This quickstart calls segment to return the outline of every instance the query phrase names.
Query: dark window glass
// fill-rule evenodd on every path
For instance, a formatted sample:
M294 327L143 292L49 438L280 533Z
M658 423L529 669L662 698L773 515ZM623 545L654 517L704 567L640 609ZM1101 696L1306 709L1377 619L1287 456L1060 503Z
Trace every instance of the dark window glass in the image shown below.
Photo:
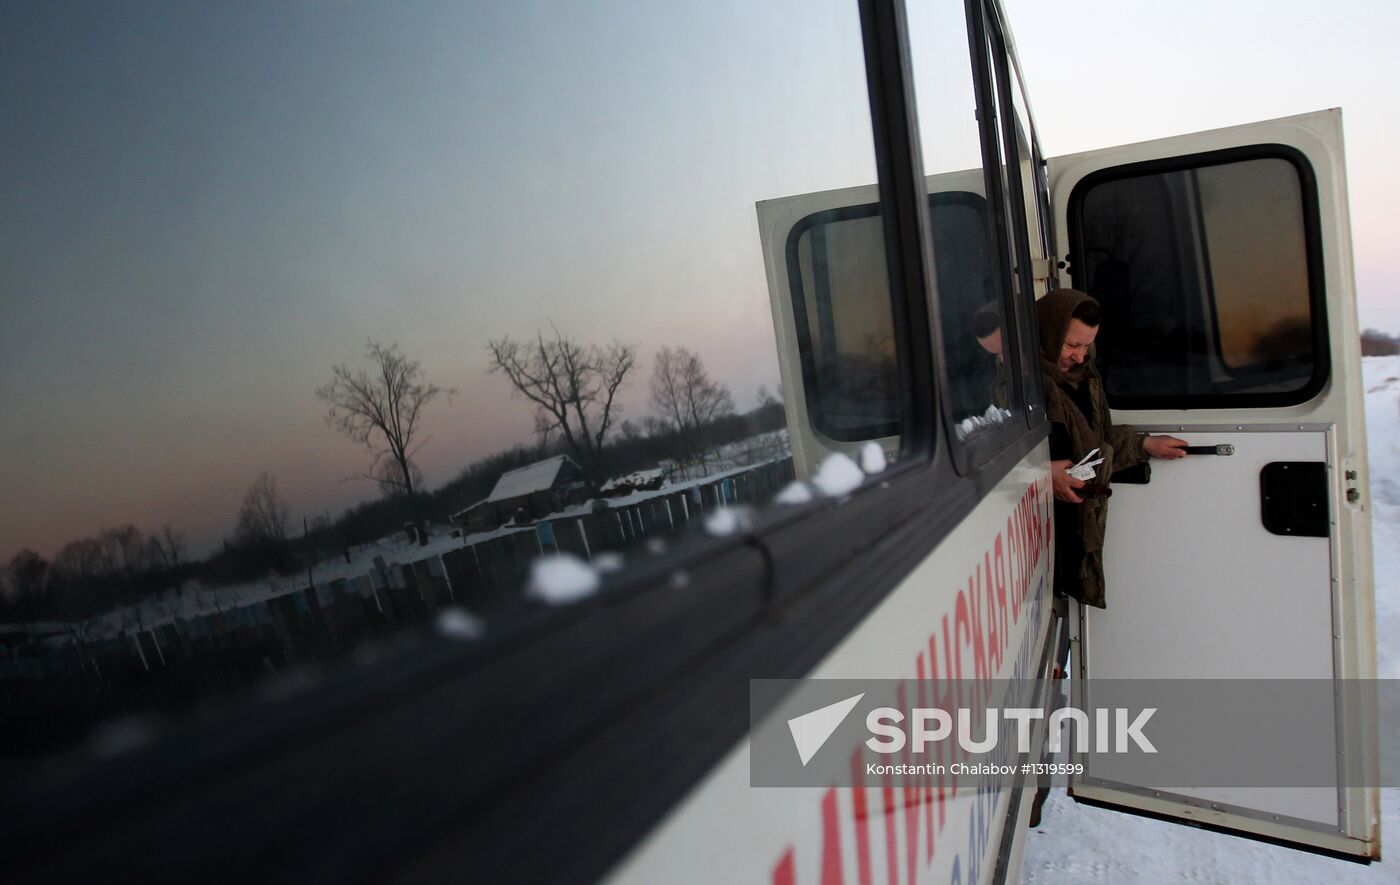
M1040 368L1038 332L1034 319L1034 299L1050 290L1050 278L1055 272L1046 261L1052 253L1050 224L1051 216L1048 182L1044 165L1039 153L1022 83L1009 57L1004 69L1009 85L1000 91L1011 96L1011 108L1014 114L1015 150L1018 160L1021 195L1028 225L1025 246L1032 261L1045 263L1044 272L1047 278L1038 281L1029 266L1024 273L1029 282L1020 297L1019 328L1022 340L1022 361L1023 395L1029 412L1036 413L1044 410L1044 394ZM1036 282L1042 283L1037 291Z
M964 422L986 419L989 408L1004 409L1008 407L1003 342L1006 324L996 297L996 269L987 239L988 224L985 199L970 192L949 192L930 195L930 216L933 235L936 273L944 335L944 356L950 379L957 379L949 391L951 412L961 428Z
M881 459L850 463L820 490L798 484L821 459L796 464L792 331L772 320L789 287L769 281L770 252L781 256L790 228L759 230L755 206L877 183L859 7L849 0L676 7L622 0L604 12L582 4L56 2L0 5L0 169L0 452L0 769L79 744L107 719L200 708L284 673L315 674L441 635L502 649L560 623L550 610L611 592L641 570L663 570L657 593L690 583L679 567L700 536L738 536L753 509L856 488ZM879 227L826 231L835 260L819 276L843 291L859 276L884 279ZM877 409L894 382L888 374L859 380ZM881 316L832 318L889 332L888 295Z
M987 205L987 175L982 166L982 147L964 7L946 3L920 1L909 6L909 25L913 72L922 127L924 163L932 211L931 224L944 363L947 381L947 410L953 421L955 444L960 445L973 437L986 438L1008 422L1020 399L1007 368L1007 346L1015 347L1009 331L1006 285L996 242L997 228ZM1000 181L1004 158L997 154L991 177Z
M1317 385L1322 367L1315 354L1315 293L1311 282L1303 180L1293 158L1267 157L1122 176L1086 183L1072 201L1079 211L1074 280L1102 303L1104 320L1097 347L1110 398L1119 406L1236 402L1297 400Z
M873 439L898 435L900 405L891 296L886 270L881 218L875 205L830 211L807 219L794 229L789 245L790 276L807 392L807 404L813 425L821 433L837 442Z
M963 418L958 428L965 440L1006 424L1015 409L1021 408L1020 395L1014 403L1009 396L1012 334L1010 321L1016 302L1032 300L1030 261L1027 243L1025 204L1018 199L1018 185L1029 157L1018 152L1018 129L1006 78L1007 59L991 15L984 12L987 29L985 42L994 103L981 118L995 144L997 162L994 168L1001 199L1003 226L1001 232L1009 273L995 276L995 307L983 309L983 317L990 310L995 310L1000 320L999 341L1005 342L997 356L998 386L999 396L980 419ZM1032 366L1021 359L1021 389L1037 387ZM945 335L952 333L945 319Z
M871 204L811 215L795 228L789 246L794 311L798 318L799 343L807 376L807 404L815 428L833 440L852 441L893 436L899 433L899 394L889 287L884 268L879 210ZM959 295L942 301L946 324L965 333L945 341L945 356L950 373L961 380L949 393L957 420L984 415L997 393L1001 319L994 303L993 266L986 245L987 221L983 197L969 191L953 191L929 195L930 221L934 239L935 275L939 291Z

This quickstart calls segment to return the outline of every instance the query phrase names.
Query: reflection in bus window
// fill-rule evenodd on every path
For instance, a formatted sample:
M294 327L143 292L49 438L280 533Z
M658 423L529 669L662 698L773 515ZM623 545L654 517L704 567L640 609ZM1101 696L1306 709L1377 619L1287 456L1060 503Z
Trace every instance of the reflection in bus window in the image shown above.
M951 103L958 112L923 139L923 159L930 192L932 236L938 291L938 309L948 386L948 405L958 443L984 436L1004 425L1018 404L1013 401L1004 355L989 351L985 323L996 322L999 328L996 338L1009 342L1009 304L988 209L971 60L963 8L939 2L918 2L910 5L910 42L920 118L939 119L940 106Z
M867 204L822 212L803 219L792 231L788 250L790 279L811 420L819 431L831 439L846 442L894 436L899 432L899 395L889 283L884 270L879 207ZM929 194L929 214L934 246L934 266L945 330L944 354L950 376L960 382L949 391L955 420L973 429L994 409L1006 409L1005 377L1000 346L1002 321L992 282L994 270L986 243L985 199L972 191L948 191ZM983 328L989 317L996 329ZM963 180L975 177L975 173L962 173Z
M346 659L365 645L437 629L456 638L510 637L519 623L597 592L636 563L738 523L714 515L767 504L794 479L755 202L779 194L811 193L877 181L857 6L805 0L738 7L617 2L612 9L395 3L84 6L80 16L56 3L6 18L9 76L0 89L6 198L0 206L0 257L8 282L0 307L0 444L6 453L0 528L0 755L35 757L71 746L106 718L190 708L292 669Z
M795 227L789 241L790 277L806 380L809 413L816 428L831 439L848 442L897 435L900 407L891 296L885 261L881 218L875 205L822 212Z
M1012 60L1008 58L1006 67L1007 83L1002 92L1009 95L1014 116L1015 150L1019 163L1019 177L1028 235L1026 245L1032 262L1045 262L1042 278L1034 280L1022 302L1029 306L1029 301L1057 287L1051 283L1056 273L1047 260L1052 254L1050 221L1051 217L1047 171L1040 156L1023 84ZM1044 412L1044 393L1038 359L1024 359L1022 369L1022 392L1029 412ZM1030 320L1031 310L1025 310L1021 333L1033 355L1038 349L1038 340ZM1013 122L1008 120L1007 126L1012 128Z
M987 241L986 201L978 194L967 192L944 192L930 195L930 209L941 320L944 332L944 355L950 379L956 380L949 392L953 417L962 433L970 433L1008 407L1003 348L1005 324L994 281L996 272Z

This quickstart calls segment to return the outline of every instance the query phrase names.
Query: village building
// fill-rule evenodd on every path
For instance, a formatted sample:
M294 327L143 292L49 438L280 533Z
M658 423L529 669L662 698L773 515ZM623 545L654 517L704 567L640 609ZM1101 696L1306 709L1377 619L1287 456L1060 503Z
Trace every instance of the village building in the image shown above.
M502 473L488 497L451 516L452 523L467 533L488 531L510 523L527 524L547 515L587 500L589 495L582 471L569 456L561 455Z

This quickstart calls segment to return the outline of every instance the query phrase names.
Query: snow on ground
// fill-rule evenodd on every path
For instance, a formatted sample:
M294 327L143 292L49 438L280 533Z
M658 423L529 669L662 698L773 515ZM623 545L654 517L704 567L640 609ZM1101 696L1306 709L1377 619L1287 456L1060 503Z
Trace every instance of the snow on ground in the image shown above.
M281 577L269 576L238 585L206 586L195 580L133 606L124 606L96 617L79 627L87 640L108 638L242 607L276 598L308 586L309 581L323 587L338 579L354 579L371 573L380 558L386 566L406 565L516 532L534 531L533 524L521 526L510 524L492 530L454 537L450 526L430 525L428 545L421 546L399 533L351 549L348 559L337 556L319 562L309 571ZM704 476L665 482L661 488L608 499L607 506L624 509L660 496L713 483L748 472L758 466L791 457L786 429L761 434L723 446L711 453ZM55 644L75 641L66 624L44 623L35 625L41 632L52 634ZM546 516L545 521L585 516L593 511L594 501ZM534 592L554 602L565 601L570 595L549 592L558 582L545 582ZM604 559L593 563L597 572L617 571L621 561Z
M1021 880L1024 885L1072 883L1152 883L1185 882L1226 883L1393 883L1400 880L1400 788L1382 790L1382 830L1383 862L1364 866L1188 827L1075 804L1058 788L1045 806L1042 824L1028 838ZM1384 678L1400 678L1400 357L1371 357L1363 359L1377 608L1378 672ZM1382 742L1400 740L1400 735L1382 734Z
M1373 549L1377 603L1378 673L1382 678L1400 678L1400 356L1364 358L1363 363L1363 378L1365 386L1369 473L1373 516Z
M700 463L684 465L668 460L660 463L669 479L665 487L676 487L688 481L709 482L718 476L740 472L758 465L790 457L792 452L786 428L759 434L720 446L705 453Z
M285 577L268 576L243 584L220 586L205 586L196 581L187 582L179 591L171 590L139 603L139 615L135 607L126 606L97 617L88 628L88 639L108 638L139 627L146 629L170 623L176 618L188 620L275 598L308 586L308 572L299 572ZM382 558L386 565L407 564L461 548L464 539L451 537L450 526L429 527L429 543L422 547L401 533L352 548L349 563L342 557L333 557L316 564L310 574L317 585L325 586L334 580L361 577L375 568L375 558ZM512 528L471 536L477 540L518 529ZM65 635L57 641L69 641Z

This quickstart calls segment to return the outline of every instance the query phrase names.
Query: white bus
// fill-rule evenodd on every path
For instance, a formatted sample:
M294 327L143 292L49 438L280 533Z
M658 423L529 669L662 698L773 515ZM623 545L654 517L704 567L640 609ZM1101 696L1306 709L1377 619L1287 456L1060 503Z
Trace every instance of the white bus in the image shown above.
M1038 780L945 794L875 786L755 787L750 729L780 720L781 704L751 706L750 680L853 679L1013 681L1049 710L1068 667L1076 704L1094 680L1321 680L1339 687L1318 788L1163 787L1090 766L1070 780L1074 799L1366 863L1380 858L1377 718L1376 673L1367 468L1340 111L1327 111L1058 158L1043 158L1012 38L998 0L835 0L663 8L620 0L591 8L386 3L5 10L8 143L0 151L17 186L0 211L0 259L16 285L0 308L6 364L0 402L18 471L1 531L0 874L8 881L230 881L1017 882ZM1105 317L1096 352L1117 422L1181 437L1204 452L1115 483L1105 555L1107 609L1053 597L1053 495L1034 303L1061 286L1093 294ZM376 405L344 417L354 384Z

